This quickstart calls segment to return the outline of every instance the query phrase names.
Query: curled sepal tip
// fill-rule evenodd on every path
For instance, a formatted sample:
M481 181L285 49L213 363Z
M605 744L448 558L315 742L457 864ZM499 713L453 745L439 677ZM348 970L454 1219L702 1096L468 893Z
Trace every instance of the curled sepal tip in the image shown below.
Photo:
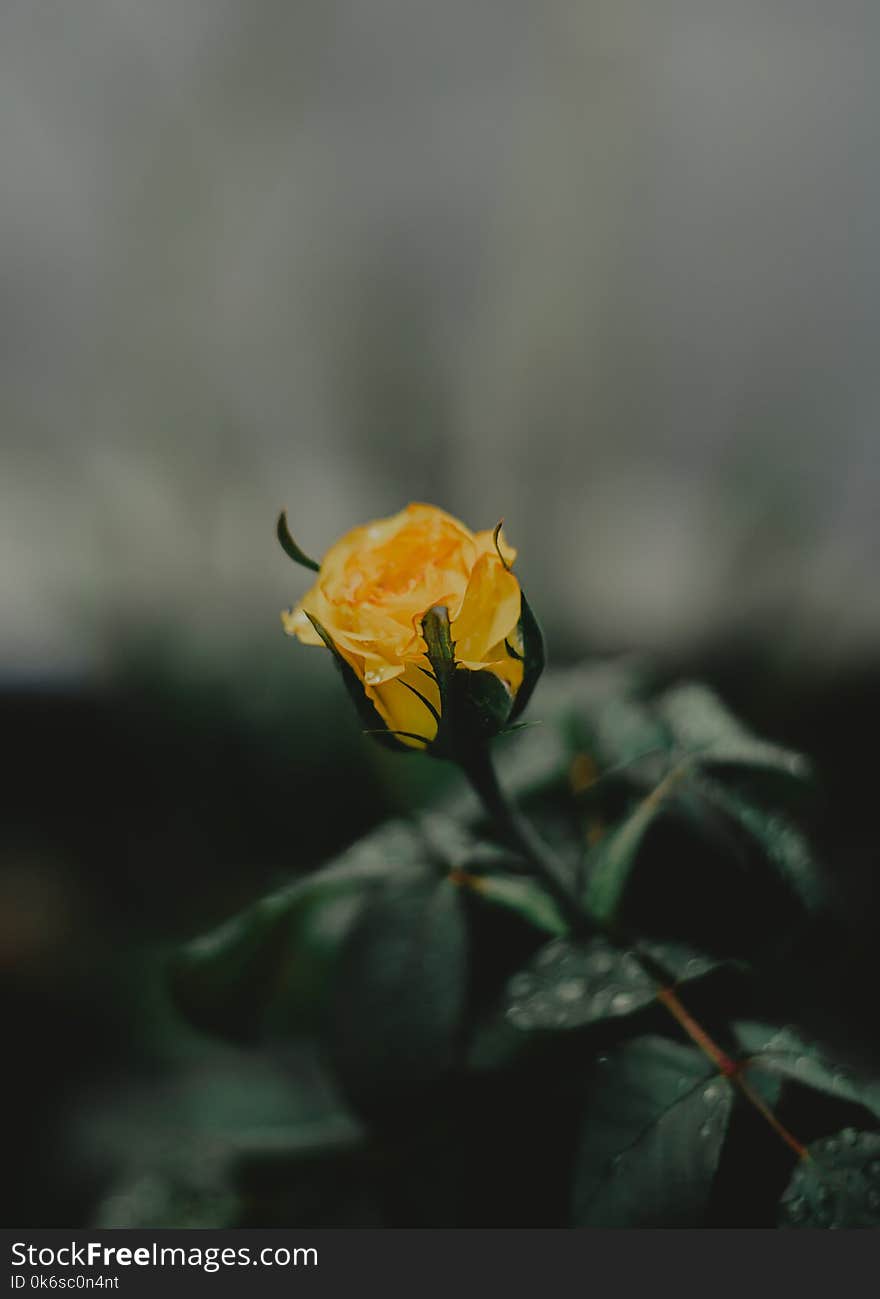
M511 572L511 565L505 557L502 551L500 541L500 535L502 531L504 521L502 517L497 524L493 532L493 542L495 549L502 564L506 571Z
M290 532L287 524L286 511L282 510L278 518L276 530L278 539L283 549L290 559L299 565L315 572L320 572L320 564L305 554L295 541Z

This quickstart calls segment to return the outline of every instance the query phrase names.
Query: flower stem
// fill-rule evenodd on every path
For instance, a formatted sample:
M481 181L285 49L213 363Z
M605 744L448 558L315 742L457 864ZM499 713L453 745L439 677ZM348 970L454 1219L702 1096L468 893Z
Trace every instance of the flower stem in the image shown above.
M530 865L556 902L573 932L581 934L594 928L567 877L565 867L508 798L500 786L488 746L483 745L469 750L458 762L478 797L507 844L518 852Z

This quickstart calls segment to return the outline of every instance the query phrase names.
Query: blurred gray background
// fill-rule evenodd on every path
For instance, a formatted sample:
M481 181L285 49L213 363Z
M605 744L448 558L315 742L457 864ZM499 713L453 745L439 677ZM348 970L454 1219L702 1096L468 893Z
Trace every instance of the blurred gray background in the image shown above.
M534 604L566 646L661 648L755 630L805 656L841 657L872 650L880 629L877 553L877 328L880 311L878 7L862 0L541 0L73 0L4 0L0 14L3 473L0 479L3 668L12 678L100 674L125 643L157 634L199 657L282 653L278 612L305 588L272 539L276 511L285 505L300 543L317 554L352 524L426 498L485 528L504 515Z

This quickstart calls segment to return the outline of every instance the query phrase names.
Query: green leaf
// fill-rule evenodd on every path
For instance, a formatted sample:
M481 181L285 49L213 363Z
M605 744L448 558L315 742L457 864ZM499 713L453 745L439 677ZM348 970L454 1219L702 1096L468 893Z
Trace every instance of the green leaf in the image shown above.
M306 1029L312 1022L312 1001L317 999L322 964L327 962L335 940L363 901L363 886L353 881L309 881L258 902L208 935L191 943L173 962L171 970L172 989L177 1006L196 1027L235 1040L256 1040L265 1032L268 1008L283 998L290 1028Z
M593 1227L685 1227L702 1225L733 1107L733 1089L698 1051L661 1037L647 1036L630 1041L599 1064L586 1100L585 1115L579 1138L573 1202L575 1224Z
M452 877L454 882L489 904L501 907L516 913L537 929L555 936L566 934L568 927L556 903L537 882L527 877L502 875L474 874L459 870Z
M259 1039L269 1031L287 1033L306 1031L313 1027L325 994L328 979L342 941L365 902L372 883L426 855L425 839L415 830L402 822L392 822L350 849L329 866L263 898L206 935L191 942L172 961L170 972L172 993L179 1009L199 1029L238 1041Z
M654 1004L659 985L656 979L646 972L633 952L619 949L601 935L583 942L559 939L542 947L528 966L510 979L507 990L507 1018L517 1028L532 1030L574 1029L635 1014ZM680 943L641 943L640 950L670 974L670 981L678 987L701 979L721 968L719 963Z
M697 780L689 783L688 792L696 796L699 815L699 800L705 800L711 807L731 819L756 843L766 864L808 911L820 911L827 901L827 890L809 841L788 816L778 810L768 811L717 781L711 781L702 776Z
M614 922L619 910L646 834L660 813L665 809L668 799L688 769L683 765L671 770L649 795L614 829L603 836L589 854L586 865L588 876L585 904L588 911L600 923Z
M866 1079L830 1059L826 1048L804 1041L792 1026L777 1027L745 1020L734 1025L734 1032L740 1051L752 1059L752 1069L765 1070L841 1100L861 1105L880 1118L880 1083L873 1079Z
M214 1169L205 1150L189 1152L184 1150L174 1165L169 1161L167 1166L130 1173L111 1186L94 1210L93 1225L97 1228L148 1229L179 1228L202 1229L222 1229L237 1226L241 1215L241 1195L229 1179L225 1168Z
M607 662L579 667L545 681L542 698L549 695L548 703L562 725L571 735L573 748L591 755L600 771L629 764L647 754L670 754L674 746L668 727L655 714L647 697L649 678L647 671L639 665L625 660L612 660Z
M585 905L600 923L614 922L621 915L631 885L636 888L635 870L645 849L648 833L661 816L674 815L690 836L710 849L706 865L713 870L728 864L739 868L759 866L769 871L808 912L819 912L826 902L826 889L808 839L788 816L775 810L769 811L736 792L701 774L693 757L672 768L654 790L592 848L586 860L587 882Z
M686 752L697 755L704 766L747 766L751 768L765 768L803 780L810 778L810 766L803 756L755 736L731 713L712 690L700 683L686 682L666 691L657 702L657 714L669 729L675 745Z
M779 1225L784 1228L880 1228L880 1134L847 1128L838 1134L813 1143L808 1149L810 1158L799 1163L780 1202Z
M331 1057L346 1090L355 1101L372 1102L406 1087L432 1082L452 1070L459 1046L467 977L467 930L460 891L449 878L424 868L387 881L370 900L348 940L335 978L335 992L328 1025Z

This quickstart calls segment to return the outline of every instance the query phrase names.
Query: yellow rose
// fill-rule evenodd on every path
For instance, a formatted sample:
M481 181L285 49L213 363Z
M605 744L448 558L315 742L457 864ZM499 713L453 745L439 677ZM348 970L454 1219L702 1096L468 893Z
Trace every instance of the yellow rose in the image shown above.
M397 515L353 529L331 547L320 565L314 585L292 610L282 613L284 630L309 645L329 645L370 708L399 743L414 749L451 747L450 724L474 726L465 711L481 713L485 730L500 730L518 710L516 701L526 682L529 694L541 667L533 662L537 629L511 568L516 552L506 544L499 529L474 533L440 508L412 503ZM446 655L435 643L433 653L426 640L426 616L446 624ZM278 533L289 554L315 568L290 540L282 515Z

